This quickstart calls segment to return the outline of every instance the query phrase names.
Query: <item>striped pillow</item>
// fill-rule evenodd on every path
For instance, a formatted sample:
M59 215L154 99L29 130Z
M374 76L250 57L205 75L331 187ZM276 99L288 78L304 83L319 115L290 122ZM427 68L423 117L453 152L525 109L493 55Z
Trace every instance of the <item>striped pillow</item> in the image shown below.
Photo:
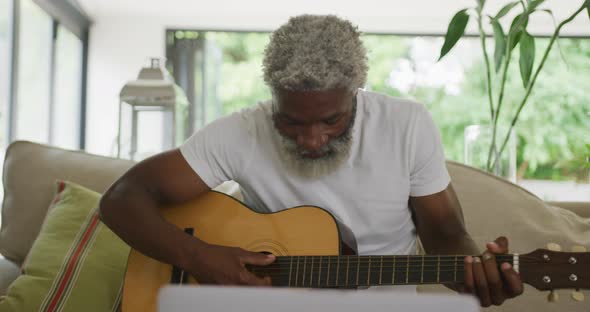
M129 247L99 220L97 208L100 194L73 183L58 181L58 190L39 235L33 245L22 268L23 274L9 287L7 295L0 302L0 311L116 311L119 305Z

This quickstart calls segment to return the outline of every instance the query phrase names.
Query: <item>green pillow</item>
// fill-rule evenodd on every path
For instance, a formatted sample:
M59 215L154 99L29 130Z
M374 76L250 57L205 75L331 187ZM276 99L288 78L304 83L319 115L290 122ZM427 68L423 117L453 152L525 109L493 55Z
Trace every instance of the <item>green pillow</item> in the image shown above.
M6 296L0 302L0 311L115 311L120 304L122 288L127 259L130 248L99 220L97 210L100 194L73 183L58 181L56 195L39 234L32 247L22 267L23 274L12 283Z

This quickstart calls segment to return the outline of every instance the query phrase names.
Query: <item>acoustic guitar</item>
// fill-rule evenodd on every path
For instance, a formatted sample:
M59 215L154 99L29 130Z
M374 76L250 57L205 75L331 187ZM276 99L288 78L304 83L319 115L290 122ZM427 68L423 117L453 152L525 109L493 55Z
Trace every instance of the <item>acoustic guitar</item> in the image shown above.
M326 288L353 288L380 285L436 284L462 282L464 255L383 255L359 256L356 252L356 242L351 231L323 209L311 206L302 206L266 214L254 212L239 201L222 193L211 191L194 200L179 206L162 209L163 218L183 229L189 235L193 235L210 244L239 247L249 251L271 253L277 256L275 262L265 267L247 267L259 276L271 276L272 286L283 287ZM577 252L565 252L543 249L539 249L527 254L510 254L497 256L498 263L508 262L519 272L523 281L540 290L551 290L565 288L576 289L572 296L575 300L583 301L583 293L578 290L590 288L590 253L580 248ZM194 284L199 283L181 269L155 260L131 249L124 284L122 306L123 312L140 311L156 311L156 299L159 288L167 284Z

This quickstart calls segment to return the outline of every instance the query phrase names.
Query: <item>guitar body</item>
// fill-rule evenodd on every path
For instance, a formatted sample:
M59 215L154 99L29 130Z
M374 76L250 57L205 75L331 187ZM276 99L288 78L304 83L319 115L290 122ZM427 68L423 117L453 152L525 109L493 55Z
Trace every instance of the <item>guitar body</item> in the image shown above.
M253 211L234 198L221 193L211 191L190 202L177 206L162 209L162 214L167 221L185 230L192 229L193 235L210 244L237 247L256 252L267 252L279 256L355 254L356 244L350 230L340 224L326 211L318 207L302 206L281 211L276 213L262 214ZM148 257L133 249L129 256L123 291L122 308L123 312L138 311L157 311L157 294L160 288L173 280L173 267ZM191 277L187 282L193 284L199 283Z

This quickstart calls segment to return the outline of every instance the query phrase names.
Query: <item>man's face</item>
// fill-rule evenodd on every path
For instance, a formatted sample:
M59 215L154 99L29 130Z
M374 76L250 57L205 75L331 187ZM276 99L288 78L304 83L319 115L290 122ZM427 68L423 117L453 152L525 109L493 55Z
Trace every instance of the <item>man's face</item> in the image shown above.
M348 157L352 140L352 128L355 112L355 94L345 89L337 89L326 91L309 91L305 92L281 90L274 93L274 107L273 118L275 127L279 135L280 149L282 154L290 168L295 170L299 174L308 177L317 177L331 172L344 162Z

